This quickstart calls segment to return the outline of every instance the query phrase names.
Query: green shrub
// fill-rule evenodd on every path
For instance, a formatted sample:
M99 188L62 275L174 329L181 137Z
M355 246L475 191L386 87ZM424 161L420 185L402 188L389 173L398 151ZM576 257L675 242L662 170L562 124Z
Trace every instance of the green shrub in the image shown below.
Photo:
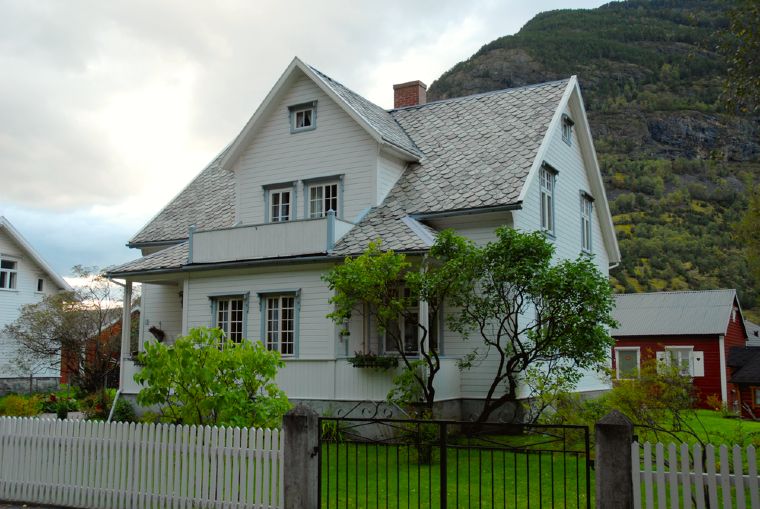
M29 397L17 395L9 395L2 399L2 404L0 407L0 414L8 416L14 416L23 417L36 416L42 412L42 400L40 396L34 395Z
M137 417L135 411L131 403L123 397L122 397L117 400L112 417L112 421L119 422L137 422Z
M101 392L91 394L80 400L79 409L83 412L86 419L91 420L103 420L107 419L112 400L109 396L109 394L101 391Z
M161 343L147 343L145 352L139 355L139 362L143 364L142 370L134 378L144 387L137 396L137 402L143 406L159 405L163 422L208 425L278 427L284 414L289 410L290 404L284 392L274 382L277 370L285 365L278 352L268 350L261 342L244 340L238 344L226 339L220 329L197 328L191 330L187 336L179 338L170 347Z

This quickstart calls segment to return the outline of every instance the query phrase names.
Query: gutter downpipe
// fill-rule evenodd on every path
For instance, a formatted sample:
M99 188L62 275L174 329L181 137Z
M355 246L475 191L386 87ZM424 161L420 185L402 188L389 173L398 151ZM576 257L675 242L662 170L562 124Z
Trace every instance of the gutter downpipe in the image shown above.
M111 409L110 409L108 417L106 422L111 422L115 408L116 404L121 393L121 389L118 389L114 398Z

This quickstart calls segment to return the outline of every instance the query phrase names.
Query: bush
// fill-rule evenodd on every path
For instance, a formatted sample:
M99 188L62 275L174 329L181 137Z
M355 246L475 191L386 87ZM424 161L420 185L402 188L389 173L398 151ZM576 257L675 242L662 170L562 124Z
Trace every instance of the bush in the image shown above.
M119 422L137 422L137 417L135 411L131 403L123 397L122 397L117 400L112 417L112 421Z
M103 391L91 394L87 396L80 401L80 409L84 414L85 418L89 420L103 420L107 419L110 409L112 401L111 396L106 392Z
M4 398L0 404L0 415L24 417L36 416L42 412L42 400L40 396L36 395L28 397L16 395L9 395Z
M220 329L197 328L191 330L187 336L177 339L172 347L158 343L147 343L145 352L138 356L143 368L135 377L136 381L144 386L137 397L138 404L145 406L160 405L161 419L165 422L204 425L274 427L280 426L282 417L291 408L287 396L274 382L278 369L284 365L278 352L268 350L261 342L244 340L238 343L227 340Z

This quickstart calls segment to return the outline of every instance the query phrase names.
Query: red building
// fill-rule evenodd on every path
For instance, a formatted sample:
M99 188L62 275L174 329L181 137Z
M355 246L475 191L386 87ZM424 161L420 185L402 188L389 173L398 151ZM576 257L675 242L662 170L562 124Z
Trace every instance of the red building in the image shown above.
M730 350L728 364L732 371L730 382L737 387L742 415L744 417L760 420L760 346L747 346L743 348L735 347Z
M680 366L682 373L692 377L701 407L707 407L707 399L713 395L731 408L739 408L739 387L731 382L732 371L727 362L729 353L733 347L745 348L747 341L747 331L735 290L717 290L711 291L665 292L617 295L614 316L620 326L610 333L615 340L613 355L613 370L618 379L635 377L642 361L655 358L663 362Z

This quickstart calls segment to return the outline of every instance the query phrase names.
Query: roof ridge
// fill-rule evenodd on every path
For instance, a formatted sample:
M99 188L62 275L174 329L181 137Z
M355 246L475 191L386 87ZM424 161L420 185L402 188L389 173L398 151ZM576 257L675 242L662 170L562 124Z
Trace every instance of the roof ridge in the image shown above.
M726 289L695 290L680 290L682 291L675 290L665 291L643 292L636 292L616 294L614 295L615 297L622 296L653 295L676 294L685 294L706 293L729 292L736 293L736 289L724 288Z
M420 109L429 106L464 100L517 91L527 89L560 84L561 83L567 83L573 78L565 78L563 79L525 85L517 87L506 88L462 96L447 98L416 105L408 106L401 108L393 108L387 111L391 113L398 111L404 111L414 109Z

